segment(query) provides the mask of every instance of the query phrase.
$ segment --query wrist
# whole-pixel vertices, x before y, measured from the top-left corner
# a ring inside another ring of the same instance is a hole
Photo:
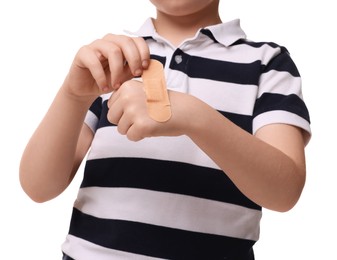
[[[67,113],[66,111],[76,117],[84,118],[85,115],[94,101],[94,98],[91,98],[74,95],[65,88],[61,87],[57,95],[58,104],[63,107],[60,109],[64,112],[61,113]]]
[[[188,115],[186,119],[187,124],[186,131],[186,135],[193,140],[205,138],[203,136],[208,133],[212,133],[212,129],[214,129],[215,123],[224,118],[218,112],[218,111],[201,100],[195,97],[191,96],[191,104]]]
[[[79,106],[84,106],[87,108],[91,105],[98,96],[99,95],[89,95],[91,94],[83,95],[79,95],[73,91],[71,87],[67,85],[66,81],[61,87],[59,91],[60,94],[66,99],[77,104]]]
[[[172,106],[173,112],[178,119],[179,124],[181,130],[183,134],[191,138],[201,132],[207,123],[205,120],[207,119],[208,112],[211,108],[205,103],[201,100],[194,96],[188,94],[184,94],[179,92],[172,92],[173,95],[182,95],[182,98],[170,100],[173,102]]]

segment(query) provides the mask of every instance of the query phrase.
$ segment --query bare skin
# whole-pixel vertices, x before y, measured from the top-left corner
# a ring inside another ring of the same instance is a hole
[[[196,98],[187,94],[169,91],[172,111],[172,118],[164,123],[159,123],[151,119],[146,112],[145,94],[142,88],[142,83],[130,79],[136,75],[140,75],[147,66],[149,58],[149,51],[145,42],[141,39],[110,35],[81,48],[75,57],[69,72],[53,103],[27,145],[20,164],[20,178],[23,189],[35,201],[42,202],[52,199],[64,191],[72,180],[82,160],[90,147],[93,136],[92,131],[82,122],[90,105],[98,95],[116,90],[109,100],[108,120],[118,125],[118,131],[134,142],[149,137],[187,135],[226,173],[243,193],[253,201],[265,208],[278,211],[289,211],[297,202],[304,186],[306,173],[304,149],[306,142],[306,137],[300,129],[290,125],[278,124],[264,126],[253,136],[232,123],[208,105]],[[157,32],[177,46],[185,39],[191,37],[201,27],[221,22],[218,13],[218,1],[206,0],[151,1],[157,8],[157,17],[154,21]],[[185,7],[194,5],[191,9]],[[198,119],[192,116],[198,114]]]
[[[191,0],[179,1],[168,1],[150,0],[157,8],[157,18],[154,22],[157,32],[162,36],[170,41],[173,45],[177,46],[184,40],[194,36],[197,30],[204,27],[221,23],[221,19],[218,12],[219,1],[207,0],[199,0],[195,1]]]

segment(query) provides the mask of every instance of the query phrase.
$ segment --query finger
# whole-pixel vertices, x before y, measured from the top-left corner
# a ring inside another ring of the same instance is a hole
[[[132,123],[128,116],[124,114],[122,114],[118,122],[117,129],[120,134],[125,135],[129,132],[128,131],[132,125]]]
[[[110,80],[111,84],[114,89],[118,89],[121,84],[122,84],[126,77],[129,77],[130,74],[133,74],[127,69],[129,68],[125,68],[125,60],[124,55],[122,51],[119,46],[115,45],[114,43],[110,43],[106,54],[108,59],[109,68]],[[122,80],[122,76],[126,73],[125,77],[124,76]]]
[[[137,38],[132,38],[134,41],[139,51],[141,58],[142,63],[142,67],[143,69],[147,69],[149,65],[150,55],[150,51],[148,46],[146,42],[143,38],[139,37],[135,37]]]
[[[125,133],[128,139],[128,140],[133,141],[139,141],[145,138],[145,136],[142,136],[141,132],[139,131],[138,130],[136,126],[135,128],[135,124],[131,125],[130,125],[126,133]]]
[[[131,72],[129,71],[129,67],[124,65],[125,64],[125,60],[123,52],[119,45],[114,42],[103,39],[98,39],[88,46],[96,53],[97,58],[101,64],[104,71],[104,79],[112,89],[117,89],[124,81],[133,77]]]
[[[100,60],[96,52],[92,48],[87,45],[81,48],[78,53],[78,57],[80,57],[80,61],[76,61],[76,65],[82,69],[88,69],[99,87],[103,89],[107,88],[108,84],[108,83],[104,69]]]
[[[120,95],[118,90],[117,90],[113,92],[109,99],[107,103],[109,110],[111,106],[118,100]]]
[[[121,117],[122,117],[123,113],[122,106],[120,106],[118,105],[118,101],[117,101],[113,103],[109,106],[108,114],[107,112],[107,118],[109,122],[113,124],[118,125]]]
[[[149,52],[145,49],[149,47],[147,47],[145,42],[142,43],[139,39],[126,36],[122,35],[116,35],[110,34],[104,37],[104,39],[108,41],[110,41],[117,45],[120,49],[125,60],[126,62],[127,60],[127,65],[134,76],[140,76],[142,72],[143,68],[142,64],[143,60],[143,58],[146,59],[146,53]]]
[[[120,96],[118,89],[117,91],[114,91],[110,97],[107,103],[108,108],[108,112],[107,117],[108,121],[113,124],[118,125],[118,123],[123,113],[122,107],[120,104],[119,106],[120,100],[119,98]]]

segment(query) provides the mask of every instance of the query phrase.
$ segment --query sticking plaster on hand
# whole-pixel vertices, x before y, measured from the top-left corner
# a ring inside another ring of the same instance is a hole
[[[143,71],[142,78],[147,99],[147,106],[148,112],[150,117],[156,121],[160,122],[164,122],[169,120],[171,116],[171,109],[170,102],[167,90],[165,77],[164,73],[163,66],[159,61],[151,59],[149,65],[147,69]]]

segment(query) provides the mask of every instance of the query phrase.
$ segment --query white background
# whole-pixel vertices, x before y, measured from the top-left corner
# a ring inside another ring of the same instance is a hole
[[[18,167],[22,151],[29,138],[46,111],[69,68],[71,61],[79,47],[110,32],[119,34],[124,29],[136,30],[148,16],[155,16],[155,10],[148,0],[127,0],[119,1],[97,0],[93,1],[83,0],[43,1],[39,0],[13,0],[0,2],[0,117],[1,123],[0,146],[0,254],[8,259],[61,260],[60,246],[67,232],[72,207],[82,175],[81,171],[68,189],[56,199],[43,204],[35,204],[22,192],[18,179]],[[303,78],[303,94],[311,114],[313,137],[306,149],[307,159],[307,181],[302,197],[294,209],[286,213],[278,213],[265,210],[261,226],[261,238],[255,248],[257,260],[267,260],[336,259],[335,250],[337,228],[336,201],[337,194],[336,159],[336,81],[336,44],[335,37],[337,20],[332,4],[334,0],[308,1],[285,0],[281,1],[256,0],[228,1],[222,0],[220,10],[223,21],[240,18],[242,26],[250,39],[258,41],[273,41],[287,47],[296,63]]]

